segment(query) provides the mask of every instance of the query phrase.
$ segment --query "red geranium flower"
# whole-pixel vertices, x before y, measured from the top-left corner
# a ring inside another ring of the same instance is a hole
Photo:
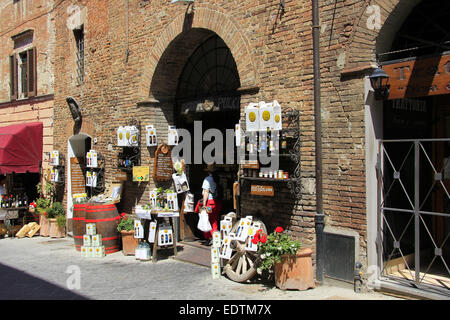
[[[44,215],[47,216],[47,212],[44,212]]]
[[[259,241],[255,236],[251,241],[253,244],[257,245]]]
[[[266,243],[267,239],[267,237],[268,236],[264,235],[260,238],[260,242],[262,243]]]
[[[277,227],[275,230],[275,232],[280,233],[284,231],[285,230],[281,227]]]

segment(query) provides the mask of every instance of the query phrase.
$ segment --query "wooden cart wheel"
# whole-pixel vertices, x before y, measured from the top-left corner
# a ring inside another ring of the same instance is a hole
[[[236,248],[233,249],[233,252],[229,260],[224,260],[224,270],[228,278],[233,281],[238,282],[244,282],[251,279],[255,275],[257,271],[257,267],[256,262],[258,256],[256,252],[250,252],[245,250],[245,242],[240,241],[236,241]],[[255,218],[254,222],[261,222],[261,228],[265,234],[267,232],[265,224],[261,221]],[[239,222],[238,220],[233,226],[230,232],[232,233],[236,232]]]

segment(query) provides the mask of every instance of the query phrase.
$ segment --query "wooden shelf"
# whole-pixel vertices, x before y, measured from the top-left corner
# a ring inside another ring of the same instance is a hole
[[[294,181],[297,180],[292,178],[284,179],[265,178],[258,177],[240,177],[240,179],[245,180],[253,181],[268,182],[285,182]]]

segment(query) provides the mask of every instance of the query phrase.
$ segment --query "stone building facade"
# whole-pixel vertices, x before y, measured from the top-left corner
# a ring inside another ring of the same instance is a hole
[[[274,198],[251,196],[246,188],[241,190],[242,210],[246,214],[260,214],[270,231],[280,224],[302,241],[305,246],[315,249],[315,190],[312,9],[312,1],[216,1],[196,0],[191,6],[173,5],[168,1],[63,1],[55,7],[55,102],[54,147],[66,155],[74,132],[73,121],[65,100],[68,95],[74,97],[80,105],[83,122],[79,133],[93,138],[92,148],[102,153],[106,160],[105,180],[111,183],[120,172],[117,168],[118,148],[114,147],[117,127],[128,124],[133,118],[140,121],[141,128],[153,123],[161,140],[167,140],[167,125],[179,125],[178,107],[186,97],[178,89],[187,64],[200,46],[214,36],[230,50],[239,78],[239,84],[234,90],[240,97],[240,118],[244,119],[244,107],[252,102],[277,100],[280,104],[300,111],[300,197],[295,198],[285,185],[276,184]],[[320,25],[320,61],[323,145],[323,192],[326,233],[353,239],[353,249],[343,254],[346,260],[361,261],[366,268],[377,265],[377,190],[375,169],[379,135],[376,108],[379,103],[372,98],[369,77],[379,62],[376,54],[390,51],[395,35],[419,1],[400,0],[346,1],[319,1]],[[135,203],[146,203],[148,192],[155,187],[154,181],[144,184],[132,183],[128,178],[122,203],[122,210],[132,213]],[[77,30],[82,30],[84,47],[84,80],[77,79]],[[153,166],[154,150],[146,148],[144,138],[141,142],[141,165]]]

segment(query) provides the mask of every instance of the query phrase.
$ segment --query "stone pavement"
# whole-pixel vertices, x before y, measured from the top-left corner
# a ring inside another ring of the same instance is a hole
[[[398,298],[377,293],[369,293],[355,294],[352,289],[328,286],[322,286],[306,291],[283,291],[260,282],[242,284],[233,282],[224,277],[217,280],[212,280],[209,268],[175,260],[165,257],[156,263],[138,261],[132,256],[124,256],[121,251],[102,258],[83,258],[79,252],[75,251],[72,238],[56,239],[35,237],[19,239],[0,239],[0,299],[62,299],[66,300],[79,299],[110,300],[267,300],[393,300]]]

